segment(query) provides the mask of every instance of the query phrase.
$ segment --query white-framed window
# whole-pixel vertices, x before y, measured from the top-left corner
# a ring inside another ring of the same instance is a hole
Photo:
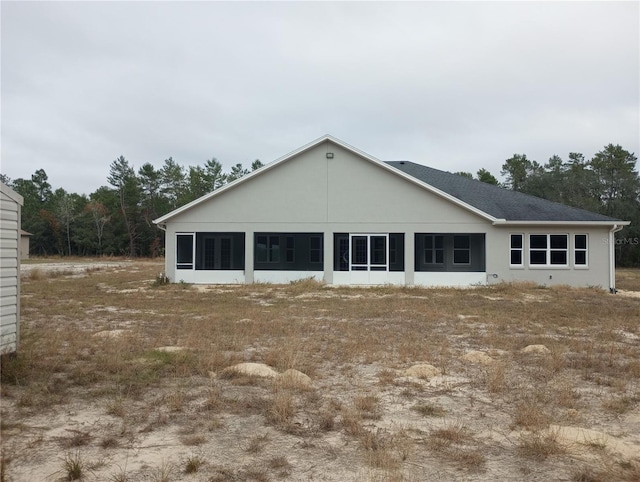
[[[559,267],[568,266],[568,234],[529,234],[529,266],[534,267],[552,266]]]
[[[577,267],[586,268],[588,265],[588,234],[574,234],[574,266]]]
[[[194,256],[195,248],[194,246],[195,238],[193,233],[176,233],[176,269],[194,269]]]
[[[511,267],[524,267],[524,259],[523,255],[524,245],[524,235],[521,233],[514,233],[510,235],[510,254],[509,263]]]

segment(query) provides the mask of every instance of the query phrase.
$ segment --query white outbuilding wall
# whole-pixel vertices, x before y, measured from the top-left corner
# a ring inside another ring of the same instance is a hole
[[[0,353],[17,352],[19,339],[20,299],[20,230],[21,208],[24,198],[4,184],[0,182],[0,316]]]

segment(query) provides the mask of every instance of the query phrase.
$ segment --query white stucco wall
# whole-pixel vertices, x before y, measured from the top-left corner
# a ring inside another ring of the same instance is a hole
[[[328,140],[234,186],[229,186],[208,200],[173,217],[166,225],[166,271],[170,279],[204,283],[214,274],[222,282],[231,278],[239,282],[292,280],[295,274],[253,272],[253,232],[324,232],[324,270],[322,277],[326,283],[343,284],[360,284],[361,273],[333,272],[333,233],[405,233],[405,272],[369,276],[371,284],[463,285],[521,280],[531,281],[541,284],[563,284],[608,287],[608,247],[603,241],[609,227],[557,226],[552,229],[527,226],[493,226],[490,220],[466,209],[339,145]],[[414,233],[484,233],[486,237],[486,273],[414,273]],[[183,270],[175,271],[175,236],[177,232],[245,232],[245,279],[221,271],[194,271],[191,276]],[[585,269],[528,268],[514,269],[509,267],[509,234],[514,233],[556,233],[583,233],[589,235],[589,266]],[[299,278],[308,277],[308,273],[298,273]],[[333,158],[327,158],[327,152],[332,152]]]
[[[606,226],[597,227],[573,224],[562,226],[545,227],[521,225],[515,225],[496,227],[487,235],[487,275],[490,283],[520,281],[528,281],[547,286],[561,284],[575,286],[591,286],[609,289],[609,244],[608,240],[610,227]],[[565,267],[541,267],[528,265],[529,234],[569,234],[569,265]],[[509,243],[511,234],[524,234],[524,267],[509,267]],[[588,261],[586,266],[575,266],[573,262],[574,234],[586,234],[588,238]]]

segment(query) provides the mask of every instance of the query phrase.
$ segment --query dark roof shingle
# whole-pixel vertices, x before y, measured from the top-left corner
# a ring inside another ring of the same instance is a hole
[[[594,222],[615,222],[620,220],[596,213],[572,207],[519,192],[513,191],[479,181],[466,178],[462,176],[435,169],[408,161],[391,161],[387,164],[490,215],[498,219],[504,219],[508,221],[537,221]]]

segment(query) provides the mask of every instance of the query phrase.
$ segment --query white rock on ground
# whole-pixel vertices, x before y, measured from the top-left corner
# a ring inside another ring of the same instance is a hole
[[[432,378],[441,374],[441,370],[429,364],[417,364],[403,371],[403,375],[406,376],[422,378],[427,380]]]
[[[267,378],[274,378],[278,376],[278,372],[272,368],[267,365],[260,363],[247,362],[234,365],[226,368],[223,372],[233,372],[246,375]]]
[[[307,375],[297,370],[293,369],[287,369],[286,371],[278,375],[277,380],[286,386],[308,387],[311,386],[312,382],[311,378]]]
[[[470,363],[488,365],[494,363],[495,361],[494,359],[484,352],[480,351],[471,351],[462,356],[462,359]]]
[[[106,338],[107,337],[112,338],[116,338],[121,336],[125,334],[126,333],[130,332],[130,330],[119,329],[115,329],[113,330],[107,330],[94,333],[93,336],[96,337]]]
[[[171,353],[176,352],[182,351],[186,349],[185,347],[177,346],[164,346],[160,347],[157,347],[156,350],[158,351]]]
[[[547,354],[551,353],[550,352],[550,350],[544,345],[538,344],[536,345],[529,345],[524,348],[520,350],[522,354],[523,353]]]

